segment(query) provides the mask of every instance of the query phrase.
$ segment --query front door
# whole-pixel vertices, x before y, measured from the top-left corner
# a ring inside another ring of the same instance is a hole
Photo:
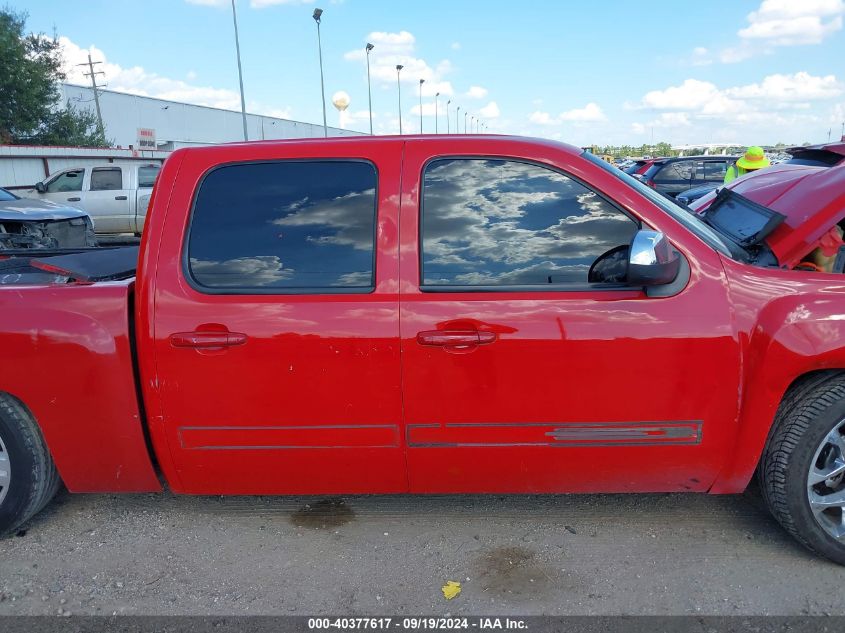
[[[623,277],[598,272],[592,265],[604,254],[623,251],[645,218],[635,214],[632,202],[656,210],[612,175],[571,152],[549,149],[545,155],[528,146],[525,156],[499,156],[467,141],[451,141],[449,145],[409,141],[404,162],[401,255],[401,326],[404,401],[411,491],[433,492],[705,491],[716,475],[725,446],[734,433],[739,373],[723,274],[717,255],[667,218],[653,214],[652,229],[674,230],[675,246],[684,253],[684,243],[697,245],[704,256],[687,259],[690,269],[664,297],[648,296],[642,288],[626,287]],[[619,202],[603,192],[619,189]]]
[[[72,207],[82,209],[82,195],[85,172],[82,168],[67,170],[53,176],[45,182],[46,192],[37,194],[38,197],[63,205]]]
[[[164,436],[168,458],[164,466],[179,492],[226,494],[400,492],[408,489],[402,445],[397,292],[399,146],[386,144],[377,163],[334,155],[328,143],[311,146],[312,158],[288,158],[286,146],[237,148],[220,159],[214,152],[187,155],[180,171],[180,183],[197,183],[173,190],[160,252],[175,254],[159,263],[155,295],[155,358],[161,418],[151,412],[154,440]],[[194,203],[187,236],[184,231],[185,212]]]

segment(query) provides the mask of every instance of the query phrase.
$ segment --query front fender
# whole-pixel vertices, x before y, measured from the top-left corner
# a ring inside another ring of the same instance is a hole
[[[741,389],[737,436],[733,452],[711,488],[712,493],[740,492],[747,486],[759,461],[779,406],[789,387],[799,378],[815,371],[837,369],[845,370],[845,287],[839,276],[793,271],[754,269],[749,275],[749,267],[731,262],[726,264],[741,345],[744,381]]]

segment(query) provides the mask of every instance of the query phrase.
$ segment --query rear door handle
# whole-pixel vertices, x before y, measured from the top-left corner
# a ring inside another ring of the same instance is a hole
[[[247,340],[247,336],[241,333],[231,332],[209,331],[195,331],[191,332],[185,332],[175,333],[170,336],[171,345],[175,347],[180,347],[202,349],[210,349],[237,346],[245,344]]]
[[[74,202],[81,201],[81,198],[79,197],[70,197],[66,200],[69,201]]]
[[[115,200],[120,201],[124,201],[128,200],[128,197],[124,195],[120,195],[115,197]]]
[[[429,346],[437,346],[459,348],[473,347],[482,344],[488,344],[493,343],[496,339],[496,335],[494,332],[470,330],[434,330],[430,331],[422,331],[417,334],[417,340],[420,345]]]

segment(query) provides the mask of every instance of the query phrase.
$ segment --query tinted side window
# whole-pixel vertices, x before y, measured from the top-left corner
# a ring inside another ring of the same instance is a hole
[[[152,188],[159,173],[161,167],[157,165],[150,165],[148,166],[139,167],[138,172],[138,184],[139,188]]]
[[[427,166],[424,176],[421,228],[422,246],[422,284],[430,286],[511,286],[587,283],[590,267],[600,256],[615,248],[628,246],[638,227],[636,223],[594,192],[574,180],[547,168],[515,161],[476,159],[447,159],[434,161]]]
[[[373,165],[362,162],[329,162],[280,161],[276,162],[224,166],[211,172],[204,178],[196,196],[188,243],[188,265],[190,274],[199,285],[212,289],[253,292],[340,291],[368,291],[374,286],[374,246],[377,176]]]
[[[654,179],[655,182],[665,181],[690,180],[692,176],[694,165],[693,161],[679,161],[668,164],[661,169]]]
[[[51,193],[66,192],[78,192],[82,190],[84,171],[81,169],[66,172],[59,175],[49,182],[46,186],[47,192]]]
[[[116,167],[114,168],[94,168],[92,171],[90,189],[92,191],[98,191],[119,190],[123,188],[122,176],[122,172],[120,168]]]
[[[727,162],[723,161],[710,161],[705,163],[705,180],[719,182],[723,182],[727,169]]]

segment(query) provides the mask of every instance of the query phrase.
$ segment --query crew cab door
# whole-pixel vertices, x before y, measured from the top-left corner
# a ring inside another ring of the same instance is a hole
[[[167,476],[181,492],[218,494],[399,492],[407,489],[402,437],[398,329],[398,195],[400,144],[368,141],[364,158],[350,144],[328,141],[319,144],[220,147],[186,154],[167,211],[166,224],[150,233],[161,239],[154,293],[155,410],[150,413],[152,436]]]
[[[408,140],[404,161],[401,252],[401,318],[402,372],[410,486],[416,492],[546,492],[706,490],[715,477],[735,429],[739,377],[738,346],[733,338],[724,273],[715,252],[611,173],[568,150],[487,139],[436,141]],[[590,267],[605,254],[625,249],[640,226],[665,231],[690,266],[676,284],[656,294],[625,284],[624,278],[591,282]]]
[[[82,195],[81,208],[91,216],[96,233],[125,233],[133,230],[130,212],[130,202],[129,169],[118,166],[94,167],[89,170],[88,185]]]

